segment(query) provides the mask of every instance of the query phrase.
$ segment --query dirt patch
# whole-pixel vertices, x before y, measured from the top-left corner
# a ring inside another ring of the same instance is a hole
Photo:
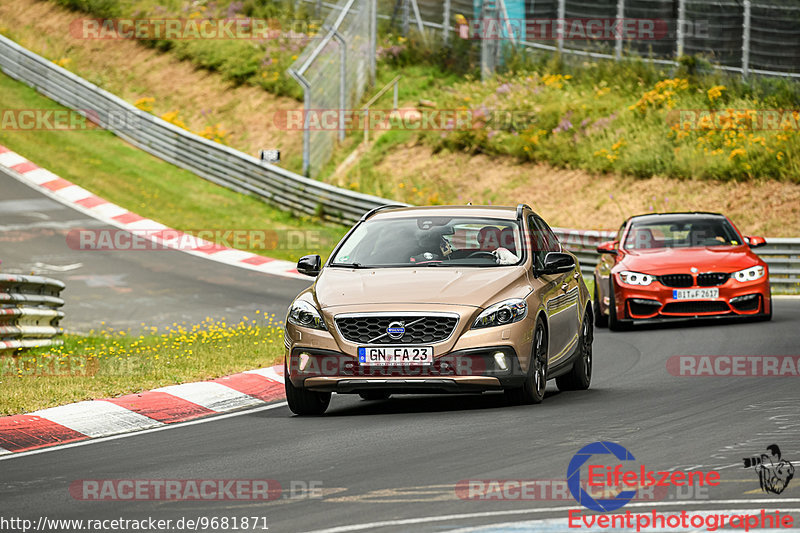
[[[290,98],[277,97],[259,88],[246,86],[234,87],[223,81],[219,75],[198,69],[188,62],[177,60],[173,55],[156,51],[127,40],[95,40],[77,39],[70,34],[70,23],[87,15],[66,10],[46,1],[24,0],[4,0],[0,5],[0,28],[23,46],[51,60],[69,59],[68,69],[131,103],[143,97],[155,97],[154,114],[158,115],[171,111],[180,110],[180,117],[193,131],[202,131],[205,127],[219,123],[230,132],[229,145],[255,156],[260,148],[279,148],[289,155],[302,153],[302,136],[300,132],[280,130],[274,126],[273,116],[276,111],[302,108],[302,104]]]
[[[430,148],[418,145],[395,148],[374,169],[396,183],[424,182],[438,188],[458,191],[453,198],[442,199],[454,203],[488,203],[514,205],[521,202],[527,203],[553,225],[585,229],[616,229],[627,216],[654,211],[706,211],[721,212],[729,216],[742,232],[777,237],[796,237],[800,231],[800,185],[770,181],[740,183],[659,178],[639,179],[609,175],[592,175],[580,170],[561,170],[542,164],[521,164],[512,159],[453,153],[433,154]]]

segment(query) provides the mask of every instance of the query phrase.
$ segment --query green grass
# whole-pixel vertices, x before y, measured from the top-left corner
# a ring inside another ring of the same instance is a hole
[[[266,316],[257,311],[255,317],[244,317],[236,323],[214,322],[208,319],[202,323],[189,326],[176,324],[162,332],[154,328],[136,338],[110,328],[84,336],[66,335],[63,346],[47,349],[37,349],[15,356],[0,356],[0,415],[18,414],[78,401],[112,397],[173,384],[211,379],[245,370],[277,364],[283,357],[283,331],[275,316]]]
[[[30,159],[39,165],[103,198],[143,216],[183,231],[219,229],[278,231],[279,239],[276,247],[243,248],[266,256],[293,261],[308,253],[318,253],[325,256],[344,234],[346,228],[311,218],[296,218],[257,199],[228,190],[137,149],[107,131],[99,130],[63,131],[19,131],[0,129],[0,143]],[[32,89],[0,73],[0,91],[5,109],[65,109]],[[282,231],[303,231],[308,238],[302,240],[312,246],[289,244]]]

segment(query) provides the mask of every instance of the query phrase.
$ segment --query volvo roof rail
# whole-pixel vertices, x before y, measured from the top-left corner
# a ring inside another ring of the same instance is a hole
[[[396,208],[409,207],[405,205],[395,204],[386,204],[374,208],[365,213],[361,218],[360,221],[364,221],[370,217],[374,214],[381,210],[389,208]]]

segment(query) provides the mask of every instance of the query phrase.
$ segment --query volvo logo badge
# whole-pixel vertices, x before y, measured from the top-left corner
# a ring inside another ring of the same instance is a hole
[[[391,323],[390,323],[386,330],[389,337],[395,340],[402,338],[405,333],[405,327],[403,322],[396,321]]]
[[[696,267],[691,267],[691,269],[690,269],[692,273],[696,273],[698,272],[698,268]]]

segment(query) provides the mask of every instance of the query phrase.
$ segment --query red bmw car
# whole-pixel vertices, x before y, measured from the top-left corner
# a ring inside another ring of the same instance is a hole
[[[646,321],[711,317],[751,317],[770,320],[772,312],[768,265],[751,250],[767,243],[763,237],[743,236],[726,216],[714,213],[667,213],[635,216],[628,219],[619,230],[616,240],[603,243],[596,248],[602,256],[594,273],[594,315],[597,326],[618,330],[639,321]]]

